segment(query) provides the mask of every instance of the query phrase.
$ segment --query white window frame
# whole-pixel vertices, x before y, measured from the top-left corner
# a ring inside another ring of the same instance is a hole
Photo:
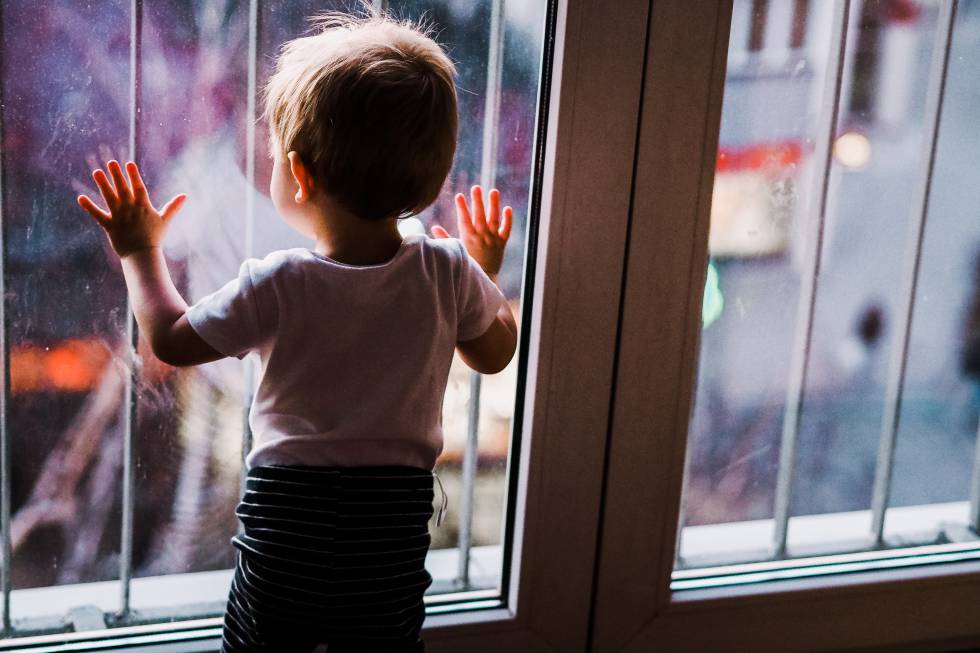
[[[717,651],[948,650],[980,645],[980,562],[966,562],[721,588],[671,592],[686,444],[693,397],[707,253],[707,238],[732,6],[731,0],[686,0],[682,2],[652,1],[631,215],[621,329],[612,412],[591,651]]]

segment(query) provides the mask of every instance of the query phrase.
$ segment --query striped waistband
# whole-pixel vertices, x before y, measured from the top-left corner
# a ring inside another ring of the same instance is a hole
[[[353,564],[403,563],[424,556],[429,544],[427,524],[433,513],[434,487],[433,475],[430,471],[405,467],[338,468],[277,466],[258,466],[249,471],[244,494],[236,512],[244,528],[232,541],[240,551],[268,559],[293,562],[321,568],[340,568]],[[413,556],[395,555],[410,552]]]
[[[433,482],[438,486],[440,495],[439,507],[436,512],[436,527],[441,526],[448,508],[448,497],[438,476],[432,472],[421,468],[404,466],[333,467],[286,465],[267,465],[250,468],[246,480],[246,492],[268,493],[272,488],[276,494],[295,494],[301,498],[327,498],[345,491],[370,490],[381,494],[376,497],[381,498],[385,492],[412,492],[434,490]]]
[[[324,484],[335,484],[338,480],[345,481],[356,479],[363,481],[374,481],[380,484],[396,484],[403,482],[432,480],[433,472],[421,468],[409,466],[376,466],[354,467],[285,465],[260,465],[248,470],[247,478],[282,480],[307,483],[311,485]]]

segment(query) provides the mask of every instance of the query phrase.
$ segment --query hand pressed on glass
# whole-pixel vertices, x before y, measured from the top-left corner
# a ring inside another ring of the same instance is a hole
[[[159,247],[170,221],[179,210],[188,196],[182,194],[175,196],[158,211],[152,204],[137,165],[133,161],[126,164],[127,179],[119,163],[111,159],[107,164],[108,175],[100,167],[91,174],[109,211],[102,209],[86,195],[79,195],[78,202],[106,232],[114,250],[121,258],[139,251]]]
[[[467,204],[465,196],[459,192],[455,197],[458,230],[460,238],[472,258],[478,262],[483,269],[491,278],[495,278],[501,268],[505,247],[510,234],[513,220],[513,212],[511,206],[506,206],[501,214],[500,207],[500,192],[496,189],[492,189],[489,194],[490,208],[489,215],[485,211],[482,187],[478,185],[471,188],[472,212]],[[449,238],[449,234],[442,226],[434,225],[431,232],[438,238]]]
[[[171,199],[159,212],[152,204],[136,163],[127,163],[128,181],[118,161],[110,160],[107,165],[109,176],[101,168],[94,171],[92,176],[108,209],[104,211],[85,195],[78,196],[78,202],[105,231],[114,250],[120,258],[129,293],[132,308],[142,333],[149,342],[154,353],[161,361],[175,366],[196,365],[225,357],[204,341],[191,327],[186,316],[187,305],[173,284],[162,252],[161,245],[167,226],[187,198],[182,193]]]
[[[455,196],[458,228],[460,238],[469,254],[495,283],[502,264],[505,246],[509,237],[513,221],[513,212],[510,206],[505,207],[501,214],[499,191],[493,188],[489,193],[490,207],[489,213],[485,211],[482,187],[477,185],[471,188],[472,212],[467,204],[465,196],[460,193]],[[517,343],[517,328],[515,318],[505,301],[500,307],[494,320],[481,336],[456,343],[457,349],[463,361],[474,370],[486,374],[493,374],[502,370],[512,359]],[[450,238],[449,234],[442,226],[434,225],[431,232],[438,238]]]

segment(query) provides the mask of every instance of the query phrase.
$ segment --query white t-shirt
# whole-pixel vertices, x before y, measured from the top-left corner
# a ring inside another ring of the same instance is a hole
[[[249,417],[253,435],[253,448],[246,459],[247,465],[284,464],[343,466],[408,465],[431,469],[442,449],[441,409],[455,344],[485,334],[505,298],[457,239],[431,239],[423,235],[406,236],[394,257],[383,265],[351,266],[300,248],[274,252],[262,260],[250,259],[241,265],[239,277],[187,309],[188,322],[205,341],[222,354],[241,358],[254,351],[260,358],[259,381]]]

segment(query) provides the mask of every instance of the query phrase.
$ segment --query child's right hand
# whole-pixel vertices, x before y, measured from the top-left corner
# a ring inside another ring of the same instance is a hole
[[[462,192],[455,196],[458,230],[460,238],[471,257],[479,263],[488,276],[495,279],[501,268],[505,246],[509,237],[513,220],[513,212],[511,206],[505,206],[501,215],[499,193],[498,189],[492,189],[489,195],[490,209],[489,214],[485,211],[482,188],[478,185],[471,188],[472,212]],[[433,225],[432,230],[433,235],[438,238],[450,238],[449,233],[440,225]]]
[[[92,176],[101,194],[107,209],[103,209],[86,195],[78,195],[78,203],[105,231],[114,250],[120,258],[142,251],[160,247],[167,227],[188,196],[182,194],[176,196],[159,210],[153,206],[137,166],[133,161],[126,164],[127,178],[117,160],[112,160],[107,163],[108,176],[102,168],[95,169]]]

